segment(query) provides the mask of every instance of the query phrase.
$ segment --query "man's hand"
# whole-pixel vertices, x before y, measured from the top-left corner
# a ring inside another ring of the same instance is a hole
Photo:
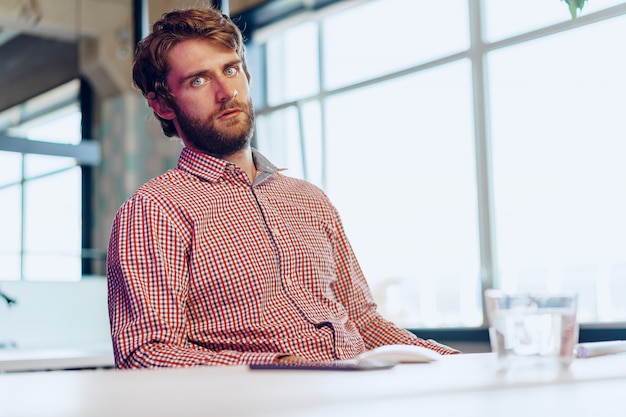
[[[276,360],[280,363],[302,363],[309,362],[308,360],[302,357],[294,355],[287,355],[285,356],[281,356]]]

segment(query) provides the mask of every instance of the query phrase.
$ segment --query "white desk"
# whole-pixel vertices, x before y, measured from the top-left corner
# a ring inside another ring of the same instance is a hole
[[[409,416],[503,416],[507,417],[524,416],[626,416],[626,355],[615,355],[575,361],[568,371],[536,370],[511,373],[497,373],[496,358],[491,354],[467,354],[447,357],[435,363],[399,365],[389,370],[360,372],[316,371],[253,371],[243,367],[204,367],[184,369],[138,370],[127,371],[103,370],[12,373],[0,374],[0,415],[10,417],[26,416],[100,417],[149,416],[153,417],[218,416],[292,417]]]
[[[109,343],[102,345],[95,345],[64,348],[33,348],[29,349],[15,348],[0,349],[0,372],[33,371],[92,368],[112,368],[114,365],[114,360],[112,347]]]

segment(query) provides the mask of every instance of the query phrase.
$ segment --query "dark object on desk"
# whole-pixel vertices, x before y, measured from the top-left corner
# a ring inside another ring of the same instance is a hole
[[[308,362],[304,363],[285,363],[263,364],[252,364],[248,367],[253,370],[308,370],[353,371],[379,370],[392,368],[397,364],[396,362],[380,361],[345,361],[343,362],[321,363]]]

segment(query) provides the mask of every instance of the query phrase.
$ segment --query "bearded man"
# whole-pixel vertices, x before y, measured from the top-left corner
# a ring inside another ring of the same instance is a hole
[[[133,69],[133,79],[159,120],[166,136],[178,136],[184,145],[177,167],[144,184],[121,206],[113,222],[107,261],[109,313],[116,368],[259,364],[282,362],[327,362],[350,359],[379,346],[393,344],[415,344],[446,354],[459,351],[430,340],[423,340],[381,317],[347,238],[337,211],[322,190],[307,182],[284,175],[249,144],[254,130],[254,113],[249,91],[250,78],[245,59],[245,49],[240,31],[229,17],[212,8],[199,8],[167,12],[153,26],[152,33],[139,43]]]

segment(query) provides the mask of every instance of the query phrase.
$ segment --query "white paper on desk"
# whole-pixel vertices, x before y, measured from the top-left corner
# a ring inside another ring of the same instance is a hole
[[[576,344],[575,353],[577,358],[586,358],[622,353],[626,352],[626,340],[616,340],[612,341],[589,342]]]
[[[404,363],[425,363],[438,360],[442,355],[432,350],[421,346],[413,345],[407,345],[395,344],[393,345],[384,345],[365,352],[357,357],[356,359],[360,361],[378,361]]]

